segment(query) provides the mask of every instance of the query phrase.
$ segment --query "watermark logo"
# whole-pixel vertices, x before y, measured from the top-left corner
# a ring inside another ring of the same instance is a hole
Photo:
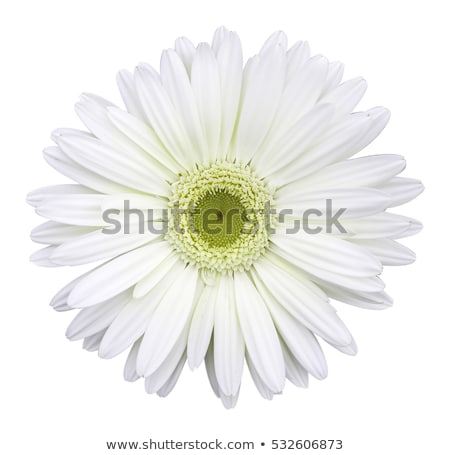
[[[247,209],[231,208],[224,210],[217,208],[208,208],[202,211],[192,205],[182,209],[176,202],[171,208],[155,209],[150,208],[145,210],[132,207],[129,200],[125,200],[121,209],[111,208],[104,211],[101,216],[106,226],[101,230],[105,234],[117,234],[121,232],[125,234],[136,233],[143,234],[147,232],[155,234],[166,234],[170,228],[182,234],[187,227],[193,234],[202,232],[211,235],[221,234],[230,235],[235,235],[238,226],[241,234],[254,234],[263,228],[270,234],[283,228],[286,234],[295,234],[302,230],[308,234],[330,233],[335,232],[343,234],[348,233],[339,220],[344,215],[346,208],[334,208],[332,199],[325,199],[325,211],[312,207],[300,211],[292,208],[284,208],[277,210],[267,201],[262,209]]]

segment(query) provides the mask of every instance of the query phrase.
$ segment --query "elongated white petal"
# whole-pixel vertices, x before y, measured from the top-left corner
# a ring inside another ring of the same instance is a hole
[[[339,118],[352,112],[363,96],[367,88],[367,83],[363,78],[357,77],[341,84],[322,98],[321,102],[334,104],[336,107],[335,118]]]
[[[225,395],[235,395],[238,391],[240,386],[243,369],[245,346],[237,314],[233,279],[228,275],[222,275],[220,279],[215,308],[214,331],[214,358],[215,374],[219,386]]]
[[[372,155],[341,161],[326,167],[307,177],[294,182],[279,189],[277,193],[280,197],[286,195],[293,197],[299,192],[300,184],[303,192],[324,188],[346,188],[350,186],[357,187],[370,187],[377,186],[382,189],[379,185],[387,181],[402,171],[405,167],[406,163],[403,157],[398,155]]]
[[[261,297],[246,273],[235,273],[234,278],[236,306],[240,325],[244,339],[248,356],[258,375],[271,391],[275,393],[281,392],[284,386],[285,378],[285,367],[281,349],[279,342],[277,333],[269,313]]]
[[[59,196],[71,196],[81,194],[96,194],[94,191],[81,185],[71,184],[64,184],[60,185],[55,185],[44,187],[39,188],[31,192],[27,196],[27,203],[34,207],[38,207],[45,201],[53,198]]]
[[[380,263],[373,255],[361,248],[344,240],[325,234],[308,234],[301,232],[294,235],[288,235],[276,234],[271,237],[271,241],[279,247],[291,255],[296,257],[298,264],[309,264],[317,269],[321,269],[340,274],[362,277],[374,276],[381,273],[382,268]]]
[[[167,184],[159,177],[155,174],[155,170],[150,161],[145,159],[140,153],[132,153],[133,149],[127,150],[126,155],[120,150],[107,145],[99,140],[86,137],[82,137],[69,135],[62,135],[57,140],[58,146],[71,158],[75,161],[93,172],[101,174],[118,183],[140,191],[142,191],[163,196],[167,196],[169,190]]]
[[[105,330],[102,330],[102,331],[87,337],[84,339],[82,347],[89,352],[93,352],[98,351],[101,342],[105,333]]]
[[[176,384],[183,370],[186,360],[186,352],[180,359],[175,369],[172,374],[163,386],[158,390],[157,395],[161,397],[165,397],[172,391]]]
[[[298,73],[300,69],[310,57],[310,48],[308,42],[304,41],[297,41],[292,47],[288,49],[287,54],[286,82],[286,84],[290,83],[293,78],[297,77]]]
[[[71,224],[64,224],[52,221],[48,221],[31,230],[31,238],[34,242],[48,244],[58,245],[75,239],[83,235],[90,233],[96,229],[95,227],[70,225]]]
[[[286,310],[309,329],[321,337],[334,345],[345,346],[349,344],[352,339],[351,335],[336,313],[333,307],[326,301],[313,296],[311,292],[305,287],[303,283],[276,267],[266,260],[260,260],[254,266],[259,276],[271,293]]]
[[[390,238],[394,239],[401,238],[408,235],[407,233],[412,226],[416,227],[419,231],[421,228],[421,223],[411,218],[396,214],[385,212],[360,218],[342,220],[342,225],[346,232],[346,236],[351,235],[351,238],[362,239],[367,239]],[[416,232],[415,227],[412,232]]]
[[[146,295],[141,299],[132,298],[110,325],[106,332],[99,351],[99,356],[105,358],[111,358],[120,353],[138,340],[144,333],[148,326],[151,316],[159,303],[168,290],[172,282],[170,275],[168,275],[162,280]]]
[[[160,163],[162,170],[169,178],[174,176],[176,172],[182,169],[181,165],[170,152],[166,149],[152,129],[147,124],[135,117],[119,109],[111,107],[108,110],[107,114],[112,123],[124,134],[150,156],[156,163]]]
[[[58,195],[54,195],[43,199],[36,207],[36,213],[51,220],[61,223],[83,226],[103,226],[107,224],[103,219],[101,209],[101,201],[104,195],[98,194],[74,194]]]
[[[189,154],[191,151],[191,146],[185,130],[174,107],[171,102],[169,97],[162,84],[159,76],[154,69],[146,65],[140,65],[135,71],[136,88],[140,98],[147,120],[165,147],[169,152],[183,167],[188,168],[194,163],[194,154],[189,160]]]
[[[314,335],[301,323],[296,319],[287,311],[283,307],[274,297],[260,278],[258,274],[254,273],[252,275],[258,285],[258,291],[263,298],[271,314],[279,334],[291,351],[293,355],[302,366],[311,374],[318,379],[324,379],[327,375],[327,366],[325,358],[318,342]]]
[[[216,51],[216,55],[221,83],[221,124],[220,143],[217,154],[218,159],[224,159],[227,155],[231,158],[230,144],[234,132],[238,110],[241,91],[243,58],[240,40],[236,33],[232,32],[226,32]]]
[[[301,242],[296,243],[292,235],[272,237],[273,245],[270,249],[282,258],[315,278],[346,287],[369,292],[376,292],[384,289],[384,284],[375,275],[381,272],[381,263],[374,256],[360,248],[356,250],[352,244],[347,254],[343,252],[346,248],[339,254],[338,250],[346,244],[340,245],[334,243],[333,237],[320,234],[310,235],[310,238],[314,237],[314,241],[305,243],[306,249],[302,249]],[[353,255],[350,250],[353,250],[355,262],[350,259]],[[326,237],[323,243],[320,242],[321,236]],[[320,248],[324,248],[321,253]],[[318,250],[314,251],[317,246]]]
[[[215,160],[221,131],[221,85],[219,67],[215,56],[211,48],[206,44],[200,44],[196,52],[192,64],[191,83],[197,106],[199,117],[206,143],[207,150],[206,157],[208,163]]]
[[[304,177],[327,165],[349,157],[356,153],[358,145],[362,137],[366,134],[370,124],[370,117],[365,114],[358,115],[353,114],[340,125],[340,126],[330,133],[322,140],[307,149],[305,153],[299,154],[298,158],[293,160],[288,166],[272,175],[271,180],[275,186],[284,186],[290,182]]]
[[[334,112],[334,106],[323,104],[315,107],[301,118],[289,129],[281,135],[269,134],[257,154],[253,157],[252,162],[262,175],[268,176],[272,186],[272,175],[290,165],[294,161],[298,159],[299,155],[307,150],[320,136],[326,132]]]
[[[288,43],[286,34],[282,31],[277,31],[270,35],[264,43],[259,53],[261,55],[267,52],[270,52],[272,48],[276,47],[280,47],[285,53],[287,48],[287,43]]]
[[[165,294],[153,313],[149,324],[142,341],[137,360],[137,371],[139,375],[149,376],[161,365],[177,341],[183,329],[190,318],[194,304],[194,299],[197,283],[197,271],[193,268],[180,263],[171,271],[171,278],[175,281]]]
[[[191,71],[192,63],[194,58],[195,52],[195,47],[192,42],[188,39],[184,37],[179,37],[175,42],[174,48],[176,53],[178,54],[185,67],[188,74],[190,75]]]
[[[81,308],[90,306],[114,296],[132,286],[158,265],[169,254],[170,250],[165,242],[152,242],[149,244],[122,255],[104,264],[83,278],[75,287],[72,291],[68,299],[68,305]]]
[[[128,290],[106,301],[91,307],[83,309],[76,316],[67,329],[66,336],[71,340],[76,340],[90,336],[102,330],[107,328],[114,319],[131,298],[131,292]]]
[[[277,197],[276,203],[279,210],[288,209],[294,216],[301,217],[311,214],[313,218],[318,217],[331,216],[335,213],[342,210],[340,217],[345,218],[357,218],[379,213],[386,209],[390,204],[391,199],[388,194],[379,190],[371,188],[341,188],[335,189],[307,192],[291,193],[287,195]]]
[[[129,352],[124,368],[124,378],[126,381],[133,382],[139,379],[139,375],[137,375],[136,368],[136,361],[138,352],[142,338],[139,338],[133,345]]]
[[[325,82],[322,91],[321,97],[323,97],[329,93],[337,87],[340,83],[343,75],[344,70],[344,66],[341,62],[335,61],[328,64],[328,70]]]
[[[214,339],[212,338],[205,357],[205,367],[210,384],[213,391],[216,396],[220,398],[220,388],[217,379],[215,371],[214,352]]]
[[[309,378],[308,377],[308,372],[294,356],[289,348],[288,348],[283,339],[281,339],[280,342],[283,352],[284,359],[286,368],[286,378],[298,387],[308,387]]]
[[[204,133],[202,129],[196,102],[187,71],[178,55],[172,50],[168,50],[162,53],[161,62],[161,81],[171,100],[175,108],[186,131],[192,146],[192,158],[195,158],[196,162],[204,163],[208,163],[208,151]]]
[[[414,179],[399,177],[395,177],[390,180],[378,186],[378,188],[390,195],[391,201],[390,207],[398,206],[406,203],[412,200],[424,191],[424,187],[421,181]]]
[[[416,257],[413,251],[391,239],[349,239],[349,241],[368,249],[375,256],[385,265],[405,265],[414,262]]]
[[[323,89],[327,76],[329,64],[327,59],[322,56],[316,56],[309,59],[299,68],[296,74],[292,74],[283,91],[280,102],[272,127],[271,134],[282,134],[298,120],[303,115],[313,108]]]
[[[168,167],[162,165],[154,156],[151,152],[158,152],[154,150],[163,147],[156,145],[148,152],[144,149],[140,147],[140,144],[134,141],[135,135],[129,137],[127,129],[119,121],[114,121],[111,112],[120,114],[115,115],[121,119],[127,118],[128,122],[140,123],[140,120],[116,107],[112,104],[96,96],[89,94],[83,94],[80,101],[76,106],[77,113],[81,119],[92,133],[103,142],[119,152],[125,151],[135,161],[151,171],[150,177],[157,176],[164,181],[175,176]],[[150,135],[147,131],[146,138]],[[156,139],[153,142],[157,144]]]
[[[44,158],[49,165],[65,176],[85,186],[102,193],[108,194],[116,192],[125,192],[130,191],[130,188],[112,181],[83,167],[70,158],[58,147],[47,147],[43,152]]]
[[[117,73],[116,79],[124,103],[128,112],[137,118],[145,121],[145,115],[137,92],[134,78],[133,74],[126,70],[122,70]]]
[[[255,385],[258,390],[263,398],[270,400],[273,398],[274,393],[265,383],[262,379],[254,365],[250,356],[246,353],[246,360],[249,371]]]
[[[186,358],[185,350],[186,352],[187,327],[180,336],[178,340],[172,348],[166,359],[164,361],[151,375],[145,377],[145,386],[146,392],[151,394],[159,391],[167,382],[171,377],[179,365],[181,360],[183,365],[184,365]]]
[[[243,89],[240,107],[240,115],[236,135],[236,158],[245,163],[249,161],[258,149],[269,129],[279,104],[284,84],[286,60],[286,56],[281,47],[274,47],[263,55],[253,57],[247,64],[244,72]]]
[[[51,260],[51,256],[55,250],[56,246],[51,245],[38,250],[30,256],[30,261],[37,265],[45,267],[54,267],[60,264],[55,263]]]
[[[114,257],[141,246],[153,240],[158,235],[146,232],[144,233],[134,233],[125,234],[121,232],[118,234],[110,234],[106,233],[102,230],[96,230],[96,231],[81,235],[77,238],[61,245],[56,248],[51,255],[51,259],[55,264],[62,265],[78,265],[92,262],[103,259]]]
[[[189,335],[187,349],[188,362],[191,369],[198,368],[203,361],[210,343],[214,324],[215,305],[217,298],[217,286],[205,286],[205,287],[196,305],[189,330]]]

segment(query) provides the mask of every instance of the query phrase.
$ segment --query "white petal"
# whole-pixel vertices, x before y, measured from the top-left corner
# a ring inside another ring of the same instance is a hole
[[[356,277],[367,277],[376,275],[382,272],[382,267],[379,261],[371,254],[362,248],[343,240],[327,234],[307,234],[301,231],[297,233],[289,235],[277,234],[272,235],[270,239],[276,245],[295,259],[294,264],[313,267],[310,269],[321,269],[332,273],[355,276]]]
[[[309,211],[314,210],[312,218],[325,216],[325,214],[331,215],[335,213],[339,210],[344,210],[339,218],[356,218],[376,214],[386,209],[389,205],[391,200],[388,194],[376,189],[370,188],[345,188],[321,190],[306,192],[302,191],[302,184],[298,182],[297,191],[296,195],[292,192],[286,196],[282,195],[276,198],[276,203],[278,210],[288,209],[292,212],[293,216],[300,217],[305,216]]]
[[[141,279],[162,262],[163,259],[168,256],[170,250],[165,241],[154,242],[124,254],[102,265],[98,268],[91,272],[78,283],[72,291],[68,299],[68,305],[81,308],[90,306],[114,296],[132,286]]]
[[[157,370],[145,378],[145,391],[150,394],[158,392],[169,380],[177,369],[181,362],[184,367],[186,356],[186,346],[187,330],[184,330],[183,334],[179,338],[179,339],[173,347],[167,357]]]
[[[283,339],[280,340],[283,352],[286,369],[286,378],[298,387],[302,387],[307,388],[309,382],[308,373],[305,369],[295,357],[285,343]]]
[[[300,243],[297,245],[292,235],[288,235],[276,238],[277,242],[282,244],[282,248],[274,244],[270,249],[288,263],[309,274],[314,279],[321,279],[347,288],[370,292],[376,292],[384,289],[384,284],[375,275],[381,272],[381,264],[375,257],[361,249],[353,251],[357,263],[352,262],[350,248],[347,255],[342,249],[341,253],[337,253],[342,245],[334,244],[331,236],[322,234],[309,235],[319,242],[315,247],[313,242],[303,250]],[[328,238],[322,244],[318,235]],[[329,242],[328,248],[324,246]],[[275,240],[275,235],[270,238]],[[318,250],[314,253],[316,246]]]
[[[66,336],[71,340],[78,340],[94,334],[108,327],[114,319],[129,301],[131,297],[131,292],[128,290],[104,302],[88,308],[82,309],[73,320],[67,329]]]
[[[310,57],[310,51],[309,44],[305,41],[297,41],[287,52],[287,62],[286,79],[286,83],[289,83],[292,79],[296,77],[300,69]]]
[[[328,130],[330,122],[334,112],[334,106],[322,104],[315,107],[297,121],[291,128],[280,135],[270,133],[256,155],[252,158],[252,163],[262,175],[267,176],[272,180],[272,175],[276,172],[295,161],[301,153],[305,151],[323,134]],[[284,182],[279,185],[289,183]]]
[[[68,178],[94,190],[98,192],[108,194],[118,192],[126,192],[131,190],[127,187],[114,182],[87,169],[80,165],[70,158],[57,147],[47,147],[43,152],[44,158],[49,165]]]
[[[70,241],[95,230],[95,227],[77,226],[76,225],[64,224],[52,221],[48,221],[31,230],[31,238],[34,242],[41,243],[58,245]]]
[[[192,151],[197,162],[208,163],[208,154],[207,145],[201,125],[195,98],[186,69],[176,52],[172,50],[168,50],[163,52],[161,59],[161,81],[171,100],[182,122],[193,147]]]
[[[234,275],[236,305],[238,317],[248,356],[258,375],[266,386],[274,393],[278,393],[283,390],[285,379],[285,367],[281,349],[277,333],[269,313],[263,301],[246,273],[241,272]]]
[[[101,98],[90,94],[83,94],[80,101],[76,106],[76,110],[80,118],[92,133],[103,142],[109,145],[120,153],[126,154],[146,168],[152,169],[152,176],[155,175],[164,180],[173,178],[174,174],[166,167],[161,164],[151,153],[144,150],[133,139],[133,137],[128,137],[127,130],[121,127],[120,122],[114,122],[110,113],[119,111],[122,113],[117,115],[120,119],[127,118],[129,123],[131,118],[136,123],[140,123],[140,120],[125,112],[119,109],[112,104]],[[152,151],[159,146],[155,146]],[[165,152],[160,150],[160,154]]]
[[[178,54],[184,65],[188,74],[192,73],[191,72],[192,62],[194,58],[195,52],[195,47],[192,42],[188,39],[184,37],[179,37],[175,42],[174,50]]]
[[[103,337],[105,332],[105,330],[103,330],[99,332],[84,339],[82,347],[86,350],[90,352],[94,352],[98,350]]]
[[[330,63],[328,67],[328,71],[326,80],[323,89],[321,96],[323,97],[336,88],[341,82],[344,70],[344,65],[340,62],[336,61]]]
[[[364,135],[360,139],[354,147],[352,154],[356,154],[363,149],[373,141],[381,132],[386,126],[390,118],[390,111],[383,107],[377,107],[370,109],[362,114],[368,116],[369,120],[369,125],[368,129]]]
[[[261,55],[265,53],[266,52],[270,52],[272,48],[279,46],[285,52],[286,52],[287,46],[287,38],[286,34],[282,31],[276,31],[266,40],[261,49],[259,53]]]
[[[416,257],[413,251],[391,239],[349,239],[349,241],[366,248],[381,261],[383,265],[406,265],[414,262]]]
[[[391,237],[392,238],[398,239],[414,235],[421,231],[423,227],[422,223],[420,221],[410,218],[407,220],[409,221],[409,225],[405,230],[398,233],[394,236],[393,234]]]
[[[83,194],[96,194],[94,191],[81,185],[73,184],[62,184],[60,185],[55,185],[44,187],[39,188],[31,192],[27,196],[27,203],[35,207],[40,206],[43,202],[56,196],[74,195]]]
[[[285,272],[274,266],[268,261],[264,259],[257,262],[254,266],[259,276],[271,293],[286,310],[307,328],[334,345],[343,346],[350,344],[352,337],[348,330],[337,315],[335,310],[326,300],[314,297],[301,281],[292,277]]]
[[[385,212],[360,218],[342,220],[342,225],[347,233],[346,236],[351,235],[351,238],[362,239],[367,239],[390,238],[394,239],[409,235],[412,235],[421,230],[421,223],[411,218],[396,214]],[[409,229],[413,227],[418,227],[413,229],[411,234],[408,234]]]
[[[108,116],[113,124],[143,150],[154,160],[162,165],[164,171],[168,174],[169,178],[173,178],[176,173],[182,169],[181,164],[166,150],[153,130],[147,124],[131,115],[119,109],[113,108],[108,108]]]
[[[328,295],[332,298],[351,305],[367,309],[380,310],[388,308],[392,306],[393,301],[391,297],[383,291],[379,292],[365,292],[346,289],[336,285],[327,283],[323,281],[319,281],[318,283]]]
[[[406,163],[403,157],[398,155],[371,155],[338,162],[334,164],[330,165],[307,177],[292,183],[278,190],[278,195],[292,195],[297,194],[300,183],[303,191],[310,191],[314,189],[327,188],[343,188],[351,186],[354,187],[368,187],[377,186],[393,177],[402,171],[405,167]]]
[[[62,223],[83,226],[102,226],[106,224],[102,217],[101,206],[101,201],[104,196],[100,194],[67,194],[63,195],[53,194],[55,195],[43,198],[42,202],[38,203],[36,209],[36,213],[42,216],[57,222]]]
[[[239,122],[236,134],[236,158],[245,163],[249,161],[258,149],[270,127],[279,104],[285,80],[286,54],[281,47],[274,47],[262,55],[256,56],[249,60],[244,70]]]
[[[176,384],[182,371],[183,371],[184,365],[186,361],[186,354],[184,353],[177,365],[177,366],[170,377],[164,385],[158,390],[157,394],[161,397],[165,397],[172,391]]]
[[[211,46],[216,55],[219,50],[227,36],[231,33],[229,31],[226,27],[222,26],[215,30]]]
[[[117,256],[128,251],[130,251],[147,243],[154,239],[157,235],[146,232],[144,233],[135,233],[125,234],[121,232],[117,234],[110,234],[106,233],[102,230],[96,230],[96,231],[85,234],[71,241],[65,243],[57,247],[53,252],[50,259],[56,264],[61,265],[78,265],[92,262]]]
[[[246,359],[248,368],[254,383],[256,387],[260,393],[263,398],[270,400],[273,398],[274,393],[264,382],[260,376],[252,361],[250,357],[246,353]]]
[[[227,32],[216,52],[221,84],[221,105],[222,109],[221,120],[221,128],[220,145],[218,149],[217,159],[221,160],[225,158],[227,154],[235,127],[241,90],[242,76],[242,67],[243,61],[241,44],[238,35],[233,32]]]
[[[302,366],[311,374],[318,379],[324,379],[327,375],[327,367],[325,358],[318,342],[313,334],[302,324],[287,312],[274,298],[268,291],[262,280],[253,272],[253,276],[258,285],[258,291],[263,298],[271,314],[277,328],[279,334],[291,351],[293,355]]]
[[[271,182],[274,186],[281,187],[293,181],[304,177],[328,165],[351,156],[357,151],[357,147],[361,139],[367,133],[370,123],[370,117],[365,114],[353,114],[347,118],[318,142],[311,146],[305,149],[300,148],[297,156],[291,155],[293,159],[288,166],[270,176]]]
[[[357,77],[341,84],[333,90],[325,95],[321,100],[321,102],[334,104],[336,106],[335,119],[346,115],[352,112],[363,96],[367,88],[367,83],[363,78]]]
[[[152,316],[142,341],[137,360],[137,370],[138,374],[147,376],[155,372],[164,361],[177,341],[183,329],[186,325],[191,316],[193,307],[195,302],[194,299],[198,278],[197,270],[183,264],[180,261],[170,274],[173,284],[168,290],[156,308]]]
[[[67,305],[67,299],[69,295],[72,291],[75,286],[90,272],[88,272],[73,280],[66,285],[59,291],[57,293],[50,302],[50,306],[57,311],[64,311],[73,310],[73,308]]]
[[[159,75],[154,69],[146,65],[140,65],[135,71],[136,87],[147,119],[153,129],[170,154],[175,157],[176,161],[182,164],[184,168],[188,169],[194,164],[195,160],[193,156],[190,157],[191,145],[183,126],[180,122],[179,117],[167,93],[162,85]]]
[[[179,256],[175,252],[171,251],[166,255],[168,256],[163,257],[157,265],[152,268],[150,272],[137,282],[133,290],[133,297],[137,299],[144,297],[147,293],[151,291],[165,276],[170,274],[172,269],[177,266],[177,264],[179,261]]]
[[[228,275],[221,275],[215,308],[214,335],[214,356],[215,374],[220,388],[225,395],[231,396],[237,394],[240,386],[243,369],[245,346],[238,318],[235,299],[234,284],[232,278]]]
[[[391,199],[390,207],[398,206],[406,203],[412,200],[422,193],[425,189],[421,181],[414,179],[399,177],[394,177],[389,181],[385,182],[381,185],[378,186],[378,188],[390,195]]]
[[[191,80],[192,88],[196,101],[200,120],[206,141],[208,162],[215,160],[221,131],[221,84],[218,64],[212,49],[206,44],[200,44],[195,54],[192,66]]]
[[[150,161],[146,159],[141,153],[130,148],[125,153],[121,150],[111,147],[96,139],[71,135],[62,135],[56,139],[59,147],[71,158],[79,164],[94,172],[104,176],[118,183],[143,192],[165,196],[169,195],[169,189],[167,184],[155,174],[155,170]]]
[[[39,266],[48,267],[54,267],[59,265],[51,261],[51,256],[55,250],[56,246],[47,246],[47,247],[40,249],[33,253],[30,257],[30,261]]]
[[[137,375],[136,368],[136,360],[138,352],[142,338],[139,338],[133,345],[129,352],[124,368],[124,378],[126,381],[133,382],[139,379],[139,375]]]
[[[210,384],[213,391],[218,398],[220,395],[220,387],[219,387],[215,371],[214,352],[214,342],[212,338],[205,357],[205,367]]]
[[[214,324],[215,307],[217,296],[217,286],[205,286],[195,308],[190,327],[187,350],[188,362],[191,369],[198,368],[203,361],[210,343]]]
[[[127,111],[138,119],[145,120],[145,115],[142,108],[136,88],[133,74],[126,70],[122,70],[117,73],[117,83],[123,100],[126,107]]]
[[[300,67],[296,73],[291,75],[291,79],[287,82],[282,94],[279,107],[276,114],[272,127],[271,134],[282,133],[292,126],[299,118],[313,108],[323,90],[326,79],[329,64],[327,59],[322,56],[316,56],[309,59]]]
[[[105,334],[99,349],[99,356],[108,359],[116,356],[138,340],[144,333],[149,323],[152,314],[162,297],[169,287],[169,282],[166,280],[152,290],[148,295],[141,299],[131,299],[123,308],[109,326]],[[143,376],[139,373],[138,376]]]

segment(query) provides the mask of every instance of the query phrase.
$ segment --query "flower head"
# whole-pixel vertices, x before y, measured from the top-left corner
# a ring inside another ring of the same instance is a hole
[[[310,54],[307,42],[298,42],[289,48],[283,32],[273,34],[243,68],[241,45],[238,36],[222,27],[216,31],[212,44],[194,45],[184,37],[177,40],[173,49],[162,52],[160,72],[143,63],[132,73],[120,71],[118,83],[126,111],[95,95],[83,94],[75,109],[89,131],[57,129],[52,136],[56,145],[43,151],[48,164],[77,183],[35,189],[27,198],[39,215],[50,219],[32,231],[33,240],[49,245],[32,256],[32,261],[45,266],[77,265],[107,260],[64,287],[50,303],[58,311],[81,309],[66,332],[71,340],[84,339],[84,347],[107,359],[129,349],[124,375],[129,382],[144,376],[146,391],[164,396],[173,389],[186,362],[193,369],[205,363],[211,387],[227,408],[236,405],[245,362],[258,389],[266,399],[282,391],[286,378],[299,387],[307,387],[309,374],[322,380],[328,373],[318,337],[346,354],[356,354],[356,343],[328,300],[333,299],[364,308],[383,309],[392,303],[379,276],[384,265],[402,265],[414,261],[414,254],[395,240],[414,234],[422,228],[418,221],[386,211],[414,198],[424,189],[419,181],[396,176],[405,168],[405,160],[396,154],[354,157],[380,133],[389,120],[389,112],[380,106],[364,112],[353,112],[367,86],[361,77],[341,83],[344,65]]]

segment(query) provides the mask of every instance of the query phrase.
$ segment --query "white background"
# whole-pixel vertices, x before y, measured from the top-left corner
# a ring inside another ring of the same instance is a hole
[[[40,1],[9,1],[0,11],[0,75],[2,236],[1,241],[2,280],[0,310],[1,364],[1,423],[0,452],[11,454],[103,454],[106,440],[226,440],[266,442],[256,453],[269,453],[271,439],[343,439],[342,454],[400,454],[413,453],[448,454],[449,398],[449,217],[448,213],[449,97],[449,33],[445,1],[230,1]],[[210,390],[203,367],[193,373],[186,369],[173,393],[166,399],[146,395],[142,381],[130,385],[122,379],[123,356],[107,362],[81,349],[80,343],[70,343],[63,334],[74,314],[53,312],[48,306],[49,299],[71,278],[81,273],[81,269],[43,269],[29,264],[28,255],[38,247],[29,240],[29,230],[41,221],[25,203],[25,194],[36,187],[67,181],[46,165],[40,151],[50,143],[49,134],[56,126],[82,127],[72,108],[81,91],[94,92],[121,104],[115,81],[115,71],[146,61],[157,67],[161,50],[173,46],[174,39],[183,34],[195,42],[210,41],[215,28],[223,24],[240,34],[246,58],[254,54],[268,35],[279,28],[286,31],[291,42],[307,38],[314,52],[346,63],[345,79],[363,74],[370,85],[360,109],[381,105],[391,108],[393,118],[385,131],[366,153],[399,153],[408,159],[405,176],[421,178],[427,187],[425,193],[400,211],[424,221],[424,232],[404,242],[416,251],[419,260],[412,266],[384,270],[387,291],[395,297],[395,307],[381,313],[335,304],[359,344],[359,355],[351,358],[324,346],[329,363],[329,378],[321,382],[312,379],[308,390],[287,386],[283,394],[270,402],[261,398],[246,374],[236,409],[226,411]]]

